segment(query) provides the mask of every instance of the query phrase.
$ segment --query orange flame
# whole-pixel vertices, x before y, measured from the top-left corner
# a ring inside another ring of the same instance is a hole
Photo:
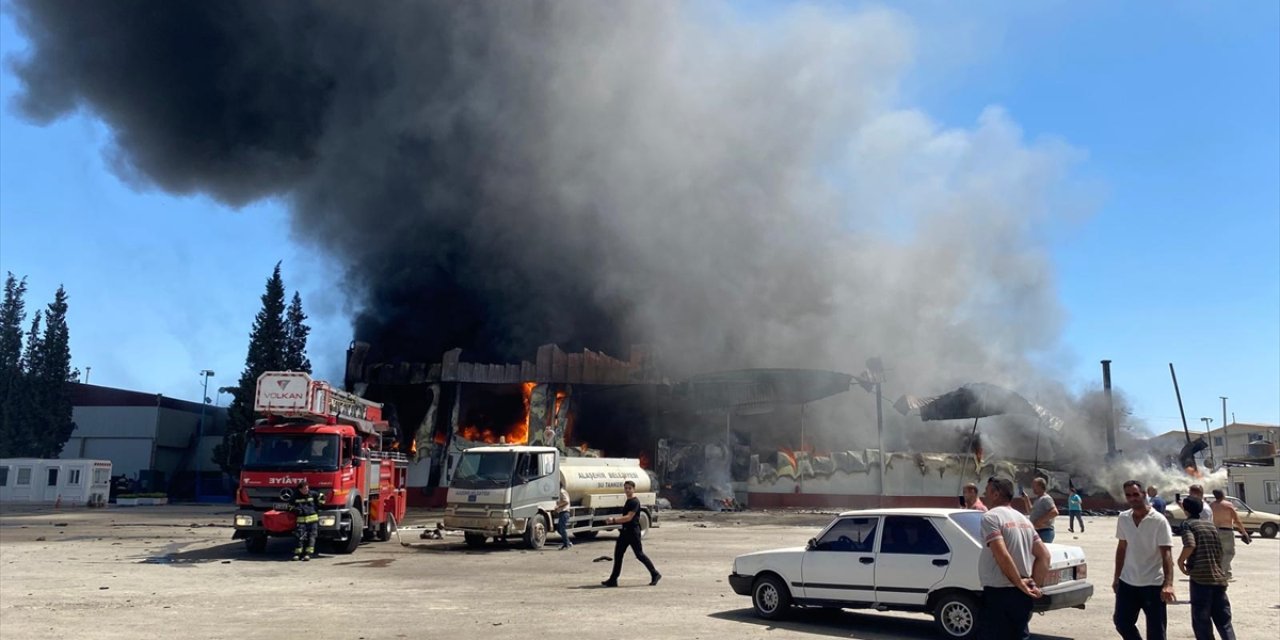
[[[563,403],[567,396],[566,392],[562,390],[555,392],[554,409],[554,416],[559,416]]]
[[[1198,479],[1203,478],[1202,474],[1197,467],[1193,466],[1189,466],[1185,468],[1186,474],[1191,477]]]
[[[472,442],[480,442],[490,444],[527,444],[529,440],[531,413],[530,409],[532,392],[537,383],[525,381],[522,385],[522,396],[524,411],[523,420],[513,425],[504,433],[496,433],[491,429],[482,429],[473,425],[468,425],[460,427],[457,432],[460,437]]]
[[[646,469],[652,469],[651,461],[649,455],[645,452],[641,452],[639,455],[639,461],[641,468]]]
[[[433,437],[433,441],[438,445],[443,445],[446,443],[447,437],[444,431],[442,429],[441,431],[437,431]]]

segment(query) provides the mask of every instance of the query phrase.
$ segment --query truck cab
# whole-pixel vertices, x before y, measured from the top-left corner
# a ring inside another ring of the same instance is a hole
[[[592,537],[600,531],[619,528],[605,523],[607,516],[620,514],[625,501],[622,485],[626,479],[637,484],[636,495],[641,504],[641,525],[643,533],[657,520],[655,495],[649,491],[650,479],[636,459],[598,458],[566,458],[556,448],[533,446],[490,446],[473,448],[464,452],[455,470],[447,496],[447,505],[443,523],[446,528],[462,531],[469,546],[480,546],[491,536],[500,541],[519,536],[529,548],[537,549],[543,545],[552,526],[552,517],[562,483],[570,495],[570,532],[580,537]]]

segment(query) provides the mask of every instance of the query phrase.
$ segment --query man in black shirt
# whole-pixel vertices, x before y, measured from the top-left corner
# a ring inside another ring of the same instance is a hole
[[[607,524],[622,524],[615,547],[613,568],[610,577],[601,584],[606,587],[616,587],[620,575],[623,558],[628,547],[632,547],[637,558],[649,571],[651,576],[650,586],[656,585],[662,577],[648,557],[644,553],[641,540],[640,519],[641,506],[635,495],[635,483],[628,479],[624,484],[624,491],[627,497],[621,516],[607,518]]]

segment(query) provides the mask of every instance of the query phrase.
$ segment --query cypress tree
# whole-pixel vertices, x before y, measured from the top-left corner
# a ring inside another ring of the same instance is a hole
[[[285,325],[286,331],[285,366],[287,370],[305,372],[310,374],[312,370],[311,364],[306,354],[307,340],[311,328],[305,322],[308,316],[303,311],[301,298],[299,293],[295,292],[287,312]]]
[[[22,364],[23,334],[22,324],[25,319],[25,304],[23,299],[26,291],[26,278],[18,279],[10,271],[5,280],[3,300],[0,304],[0,457],[14,457],[18,453],[16,448],[20,438],[18,431],[21,410],[18,405],[22,403],[21,382],[23,377]]]
[[[256,316],[251,333],[245,365],[237,385],[232,391],[232,399],[228,408],[227,428],[221,445],[215,448],[214,459],[224,471],[231,474],[238,474],[243,460],[246,434],[254,424],[253,402],[257,378],[265,371],[284,370],[286,366],[285,354],[288,335],[285,316],[285,290],[281,275],[281,263],[277,263],[261,297],[262,307]]]
[[[68,384],[72,379],[69,333],[66,317],[68,306],[68,297],[64,287],[60,285],[55,294],[54,301],[47,306],[45,313],[45,325],[38,351],[28,365],[28,376],[37,392],[33,397],[39,397],[41,419],[36,422],[35,444],[38,457],[57,458],[74,429],[72,418],[72,407]]]

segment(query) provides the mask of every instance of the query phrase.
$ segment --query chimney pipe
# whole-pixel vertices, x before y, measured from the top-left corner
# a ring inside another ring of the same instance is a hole
[[[1103,379],[1103,386],[1105,395],[1107,412],[1106,431],[1107,448],[1108,456],[1114,456],[1116,452],[1115,441],[1115,425],[1110,366],[1111,360],[1101,360]]]

